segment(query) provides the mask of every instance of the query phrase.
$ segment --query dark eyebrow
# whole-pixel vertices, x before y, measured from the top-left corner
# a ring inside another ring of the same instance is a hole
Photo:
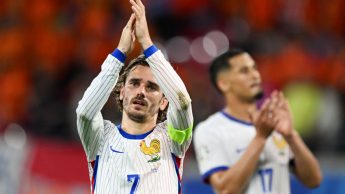
[[[157,88],[159,88],[159,85],[153,82],[149,81],[148,80],[148,85],[151,85]]]
[[[142,80],[139,78],[132,78],[127,81],[131,82],[140,82]]]

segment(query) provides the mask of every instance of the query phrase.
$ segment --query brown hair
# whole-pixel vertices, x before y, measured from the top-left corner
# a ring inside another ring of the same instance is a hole
[[[138,57],[130,61],[130,63],[122,68],[117,82],[113,91],[115,95],[116,105],[117,103],[118,108],[121,112],[123,111],[123,107],[122,100],[120,100],[120,92],[122,88],[123,87],[124,87],[126,80],[131,70],[135,67],[139,65],[145,66],[149,67],[149,65],[145,59],[144,55],[139,55]],[[163,111],[159,110],[157,119],[157,123],[164,122],[162,121],[166,120],[167,109],[168,105]]]

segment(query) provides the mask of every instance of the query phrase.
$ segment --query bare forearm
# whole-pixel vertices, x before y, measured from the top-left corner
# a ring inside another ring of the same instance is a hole
[[[322,172],[321,172],[319,164],[317,160],[312,153],[307,147],[301,138],[295,130],[290,137],[286,138],[287,142],[288,142],[291,149],[294,154],[295,166],[295,173],[302,183],[309,187],[316,187],[321,183],[322,177]]]
[[[218,192],[222,194],[239,193],[243,190],[249,178],[254,172],[261,153],[264,147],[266,140],[264,137],[256,136],[247,148],[245,152],[239,160],[224,173],[220,179],[218,179],[218,185],[216,184],[216,189],[218,187]]]
[[[153,43],[150,37],[146,37],[144,38],[140,39],[142,40],[138,40],[140,44],[141,45],[143,50],[145,50],[151,46],[153,45]]]

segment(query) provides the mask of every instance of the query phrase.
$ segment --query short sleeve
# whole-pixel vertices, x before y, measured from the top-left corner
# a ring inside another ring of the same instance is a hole
[[[229,168],[229,161],[227,157],[226,153],[223,147],[222,142],[217,134],[208,132],[212,130],[205,130],[204,126],[198,125],[195,131],[194,138],[194,149],[196,154],[199,170],[201,174],[203,180],[207,183],[210,176],[214,173],[220,171],[225,170]]]

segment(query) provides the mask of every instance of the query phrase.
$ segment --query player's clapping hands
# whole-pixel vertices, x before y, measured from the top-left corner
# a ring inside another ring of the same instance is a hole
[[[273,130],[274,130],[281,134],[286,138],[288,138],[292,135],[293,129],[292,118],[292,114],[288,102],[285,98],[282,92],[274,91],[269,98],[266,99],[260,109],[256,112],[250,112],[251,117],[252,121],[255,126],[257,130],[258,135],[262,135],[265,138],[269,136]]]
[[[127,54],[131,52],[133,50],[134,46],[135,39],[134,28],[135,15],[133,13],[126,25],[123,29],[121,37],[118,45],[118,49],[125,54]]]
[[[131,6],[133,12],[129,20],[126,25],[123,29],[121,37],[118,45],[118,49],[125,54],[126,54],[130,53],[133,49],[135,40],[136,38],[144,50],[151,46],[153,44],[150,36],[149,33],[146,17],[145,12],[145,8],[141,0],[130,0]]]
[[[152,45],[152,41],[150,36],[149,33],[146,17],[145,12],[145,7],[141,1],[142,0],[130,0],[132,7],[131,7],[136,18],[135,23],[135,34],[137,38],[138,41],[141,45],[144,50],[151,46]]]
[[[275,110],[273,112],[275,122],[276,120],[275,130],[281,134],[286,138],[288,138],[292,135],[293,129],[293,123],[292,114],[289,105],[288,101],[287,101],[282,93],[283,92],[280,92],[276,94],[278,100],[278,104]]]
[[[257,134],[262,137],[266,138],[271,134],[275,127],[277,123],[278,122],[274,120],[274,116],[273,111],[277,106],[279,104],[278,99],[275,93],[273,93],[270,98],[267,98],[259,110],[255,112],[251,111],[249,112],[250,114],[251,120],[257,130]]]

